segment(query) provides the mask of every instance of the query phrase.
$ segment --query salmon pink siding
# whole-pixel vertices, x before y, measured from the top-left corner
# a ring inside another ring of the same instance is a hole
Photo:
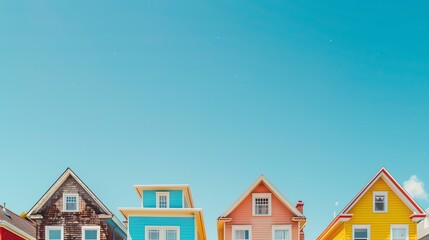
[[[262,182],[226,217],[228,218],[232,218],[232,222],[225,223],[225,240],[232,240],[232,225],[252,225],[252,240],[272,240],[272,225],[292,225],[292,240],[298,240],[298,223],[293,221],[292,222],[293,214],[273,193],[271,197],[272,207],[272,216],[252,216],[252,193],[271,193],[271,191],[267,188],[263,182]]]

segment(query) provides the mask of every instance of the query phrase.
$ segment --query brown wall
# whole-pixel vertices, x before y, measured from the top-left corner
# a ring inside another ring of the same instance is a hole
[[[114,239],[118,240],[121,239],[116,233],[113,237],[113,227],[108,224],[107,219],[100,219],[98,214],[106,214],[91,197],[71,175],[65,181],[45,204],[37,214],[41,214],[44,218],[41,220],[37,220],[37,239],[44,240],[45,238],[45,226],[63,226],[64,230],[64,240],[82,239],[82,226],[100,226],[100,240],[110,240]],[[63,206],[63,193],[79,193],[79,212],[62,212]]]

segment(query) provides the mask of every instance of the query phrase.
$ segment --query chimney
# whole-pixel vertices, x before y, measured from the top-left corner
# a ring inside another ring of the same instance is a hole
[[[296,207],[303,215],[304,211],[304,205],[303,201],[299,200],[297,203]]]

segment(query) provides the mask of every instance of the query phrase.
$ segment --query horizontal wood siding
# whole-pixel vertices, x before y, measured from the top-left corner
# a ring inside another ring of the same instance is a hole
[[[346,231],[347,235],[346,239],[352,240],[352,225],[370,225],[371,239],[390,239],[390,234],[391,224],[405,224],[409,226],[409,240],[417,240],[417,224],[409,219],[412,212],[389,187],[381,177],[367,192],[351,210],[350,213],[354,215],[351,220],[345,223]],[[384,191],[388,192],[388,213],[373,213],[373,191]]]
[[[244,199],[228,217],[233,220],[225,225],[225,240],[232,240],[232,225],[252,225],[252,240],[272,240],[272,225],[292,225],[292,240],[298,240],[298,224],[292,221],[293,214],[273,193],[272,198],[272,216],[252,216],[252,193],[270,193],[270,190],[266,187],[264,183],[262,183],[256,187],[251,194]]]
[[[129,219],[129,229],[130,239],[135,240],[145,240],[145,226],[176,226],[180,227],[180,240],[195,240],[195,222],[193,217],[156,217],[134,216],[130,216]]]
[[[160,191],[154,190],[144,190],[143,193],[143,207],[146,208],[155,208],[156,206],[156,192],[169,192],[170,206],[170,208],[182,208],[183,206],[183,199],[182,190],[158,190]]]

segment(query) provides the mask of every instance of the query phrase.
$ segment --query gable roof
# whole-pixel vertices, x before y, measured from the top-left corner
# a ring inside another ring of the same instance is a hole
[[[76,182],[86,191],[99,206],[106,214],[110,215],[112,219],[119,228],[126,234],[126,230],[124,226],[120,221],[99,199],[89,188],[71,169],[72,168],[67,168],[48,190],[38,201],[31,209],[27,215],[31,220],[32,215],[34,216],[44,205],[69,177],[73,177]]]
[[[6,208],[0,205],[0,227],[5,227],[9,230],[22,237],[25,239],[34,240],[36,236],[36,229],[32,222],[28,220],[23,218]],[[10,214],[8,216],[3,212],[6,211]]]
[[[352,214],[350,214],[350,211],[355,205],[368,191],[379,179],[383,179],[384,181],[392,190],[413,213],[410,217],[413,221],[418,221],[424,218],[426,215],[424,211],[415,201],[409,194],[393,177],[387,170],[383,167],[352,200],[328,226],[317,239],[321,239],[323,237],[340,222],[347,221],[352,218]]]
[[[243,194],[222,214],[219,218],[227,217],[231,212],[235,210],[236,207],[255,189],[260,183],[264,183],[267,188],[297,217],[304,217],[304,216],[290,201],[286,199],[286,197],[277,190],[271,182],[269,182],[267,178],[263,175],[261,175],[251,184],[249,188],[245,190]]]

